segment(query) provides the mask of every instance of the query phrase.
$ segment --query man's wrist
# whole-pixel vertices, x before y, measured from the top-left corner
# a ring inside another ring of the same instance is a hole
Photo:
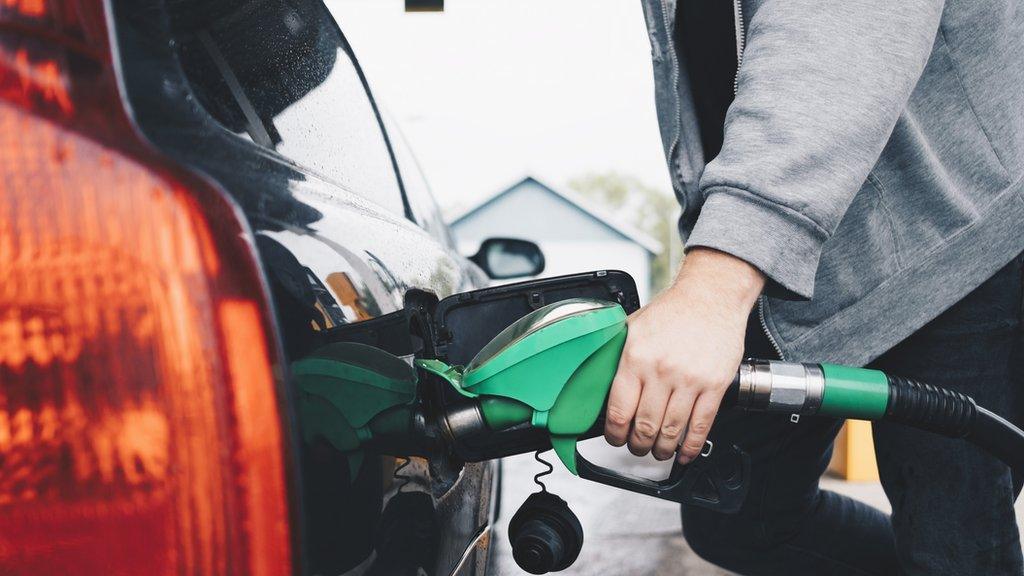
[[[761,271],[747,262],[730,254],[713,249],[700,247],[690,250],[670,291],[700,299],[728,310],[735,310],[738,316],[745,318],[752,308],[765,285],[766,277]]]

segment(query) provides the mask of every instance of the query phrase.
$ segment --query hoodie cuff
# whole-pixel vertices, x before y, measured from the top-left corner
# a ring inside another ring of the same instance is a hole
[[[728,253],[745,261],[761,270],[776,287],[780,287],[800,299],[810,299],[813,295],[815,278],[823,244],[828,236],[827,232],[805,216],[788,207],[771,202],[744,189],[720,186],[708,189],[699,216],[686,244],[686,251],[696,247],[705,247]]]

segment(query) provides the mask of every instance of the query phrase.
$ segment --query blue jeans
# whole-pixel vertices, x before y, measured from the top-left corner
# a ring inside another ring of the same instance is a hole
[[[823,417],[805,417],[795,424],[785,415],[721,413],[711,433],[716,442],[733,442],[751,453],[753,482],[747,501],[739,514],[725,515],[686,505],[682,511],[684,536],[697,554],[718,565],[745,575],[987,575],[1023,575],[1024,566],[1013,504],[1023,478],[1013,478],[1008,467],[970,444],[887,423],[874,424],[874,442],[882,483],[893,509],[892,517],[860,502],[819,488],[819,477],[825,471],[842,421]],[[872,367],[966,393],[1018,425],[1024,421],[1024,328],[1022,324],[1024,269],[1021,255],[968,296],[873,363]],[[746,356],[771,358],[771,349],[755,320],[748,331]]]

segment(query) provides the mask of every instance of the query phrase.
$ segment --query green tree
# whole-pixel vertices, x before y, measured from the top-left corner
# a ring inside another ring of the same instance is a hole
[[[671,194],[645,184],[635,177],[612,171],[600,173],[589,173],[571,179],[568,184],[571,189],[601,206],[611,213],[617,215],[635,228],[651,236],[661,242],[663,246],[661,253],[656,255],[652,263],[651,284],[655,293],[668,285],[676,263],[671,260],[682,254],[676,224],[678,213],[678,205]]]

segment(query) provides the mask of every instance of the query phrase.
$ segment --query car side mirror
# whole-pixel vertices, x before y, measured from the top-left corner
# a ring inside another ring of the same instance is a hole
[[[468,258],[480,267],[491,279],[500,280],[538,275],[545,269],[545,259],[540,248],[536,243],[524,240],[508,238],[490,238],[483,241],[477,253]]]

